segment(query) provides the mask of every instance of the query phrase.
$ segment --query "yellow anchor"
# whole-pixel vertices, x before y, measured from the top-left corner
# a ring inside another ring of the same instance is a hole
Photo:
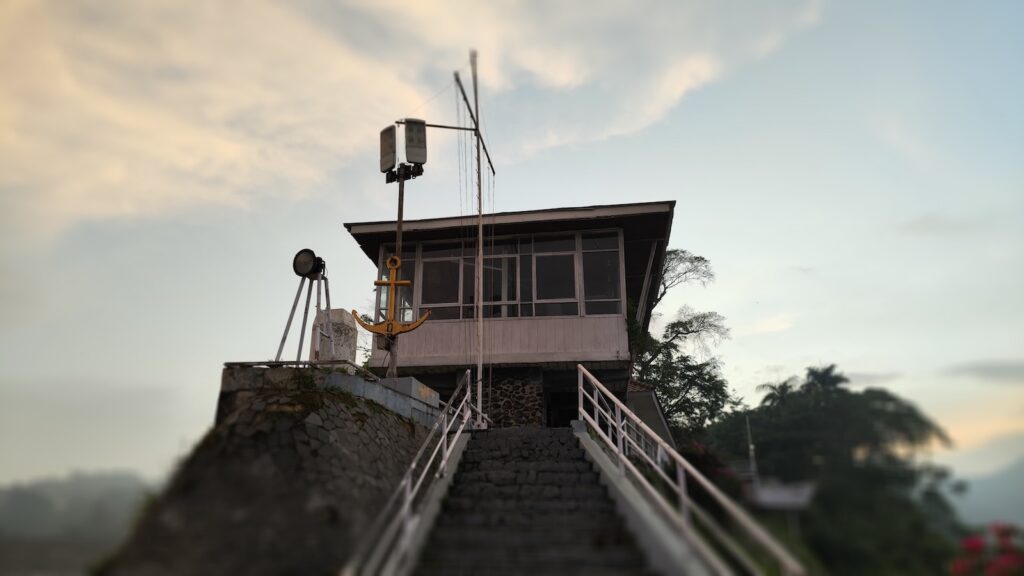
[[[389,286],[388,308],[385,321],[375,324],[368,324],[362,320],[356,310],[350,311],[358,324],[368,331],[384,336],[390,339],[399,334],[409,332],[419,327],[430,316],[430,309],[418,320],[406,324],[396,321],[395,315],[396,311],[397,288],[403,286],[411,286],[411,280],[398,280],[398,271],[401,265],[401,259],[396,255],[392,255],[387,260],[386,264],[389,271],[389,280],[375,280],[375,286]]]

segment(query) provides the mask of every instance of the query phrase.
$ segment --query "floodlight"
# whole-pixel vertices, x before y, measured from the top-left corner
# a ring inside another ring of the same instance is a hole
[[[421,165],[426,163],[427,159],[427,148],[426,125],[425,121],[416,119],[405,119],[405,143],[406,159],[409,163]]]
[[[293,260],[293,270],[295,274],[299,276],[313,279],[323,271],[324,263],[323,259],[316,256],[312,249],[303,249],[297,252]]]
[[[397,159],[396,127],[391,125],[381,131],[380,136],[380,172],[386,173],[395,168]]]

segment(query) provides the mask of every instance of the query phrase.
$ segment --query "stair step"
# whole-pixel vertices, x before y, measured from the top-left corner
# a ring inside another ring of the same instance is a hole
[[[426,570],[434,567],[449,566],[456,570],[471,567],[479,570],[478,574],[489,574],[493,568],[516,568],[532,575],[536,568],[565,568],[574,569],[603,567],[608,568],[618,568],[629,567],[639,570],[645,567],[644,559],[634,547],[618,546],[597,549],[589,547],[553,549],[549,547],[530,548],[503,546],[469,549],[460,543],[455,545],[447,544],[433,546],[424,552],[420,566]]]
[[[607,493],[604,487],[599,485],[543,485],[533,484],[517,485],[513,484],[505,485],[499,485],[479,483],[469,484],[461,484],[456,480],[449,493],[453,497],[497,498],[515,500],[544,500],[569,498],[578,500],[607,498]]]
[[[599,481],[596,473],[592,471],[581,472],[573,471],[545,471],[525,470],[517,471],[500,470],[468,471],[459,471],[458,482],[468,484],[519,485],[533,484],[538,485],[596,485]]]
[[[516,472],[530,471],[539,472],[592,472],[594,469],[591,463],[585,459],[576,459],[572,460],[519,460],[511,461],[489,460],[480,460],[473,462],[461,461],[459,468],[460,472],[464,470],[468,472],[487,471],[498,470]]]
[[[557,511],[543,511],[524,508],[520,509],[490,512],[477,510],[458,512],[449,510],[438,521],[438,526],[456,525],[465,526],[508,527],[523,529],[550,528],[587,530],[605,523],[617,522],[618,518],[611,507],[591,510]]]
[[[510,428],[473,432],[415,572],[418,576],[487,574],[539,576],[577,574],[615,576],[648,574],[644,558],[571,429]]]
[[[468,511],[493,512],[500,511],[530,511],[538,513],[547,512],[551,513],[564,512],[603,511],[614,512],[614,507],[611,501],[607,499],[592,499],[564,498],[549,500],[539,500],[528,502],[517,500],[483,500],[468,496],[459,496],[450,493],[444,503],[445,513],[451,512]]]

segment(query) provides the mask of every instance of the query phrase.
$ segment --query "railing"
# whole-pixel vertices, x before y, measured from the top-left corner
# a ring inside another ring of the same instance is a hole
[[[409,466],[398,485],[376,519],[360,541],[350,559],[341,572],[341,576],[397,575],[409,573],[412,569],[413,535],[421,519],[422,497],[435,479],[445,476],[448,472],[448,461],[462,433],[471,419],[471,412],[477,409],[472,404],[472,387],[469,382],[471,372],[467,369]],[[423,460],[429,449],[429,458]]]
[[[578,365],[578,415],[604,443],[615,458],[622,474],[629,472],[632,479],[669,522],[703,559],[713,573],[725,575],[733,574],[737,566],[745,573],[760,575],[765,571],[739,541],[716,517],[695,502],[687,489],[687,481],[703,490],[718,507],[723,515],[734,524],[748,541],[753,543],[779,565],[782,573],[788,576],[801,576],[806,574],[804,567],[776,540],[745,511],[721,491],[665,441],[647,426],[582,365]],[[660,479],[661,489],[652,484],[650,476]],[[722,557],[721,551],[727,552],[730,561]]]

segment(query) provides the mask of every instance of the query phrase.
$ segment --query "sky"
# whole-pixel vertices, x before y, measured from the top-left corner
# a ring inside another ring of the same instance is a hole
[[[671,244],[709,258],[718,278],[712,285],[680,287],[660,305],[663,322],[684,305],[725,315],[732,336],[713,349],[734,391],[752,406],[760,399],[756,385],[802,374],[806,367],[834,363],[858,386],[884,386],[913,401],[948,430],[956,446],[930,455],[964,475],[988,473],[1024,455],[1024,97],[1022,4],[797,0],[766,3],[635,0],[630,2],[246,1],[113,3],[9,0],[0,3],[0,483],[78,470],[130,469],[156,480],[166,474],[212,424],[222,362],[272,359],[296,288],[289,261],[298,248],[312,247],[328,261],[333,299],[340,307],[370,309],[374,269],[342,227],[342,222],[394,219],[396,190],[377,172],[378,132],[401,117],[460,123],[452,72],[469,79],[468,50],[478,49],[483,130],[497,173],[484,209],[502,211],[673,199],[677,202]],[[431,131],[427,173],[407,186],[407,219],[473,213],[462,141],[451,132]]]

